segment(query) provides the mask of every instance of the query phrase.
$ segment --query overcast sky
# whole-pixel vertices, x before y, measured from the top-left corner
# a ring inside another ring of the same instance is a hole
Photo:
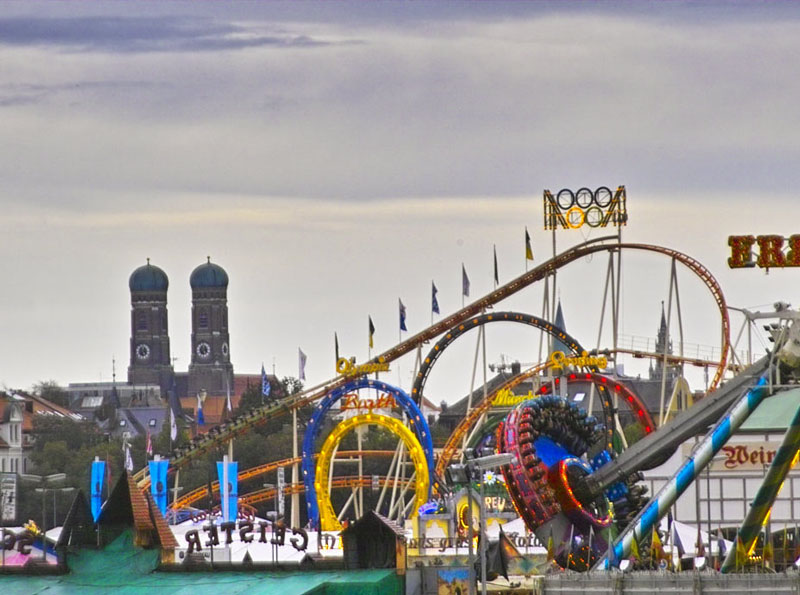
[[[367,358],[367,314],[376,322],[376,350],[387,349],[398,340],[397,299],[404,299],[412,333],[430,324],[430,282],[436,280],[443,315],[460,307],[461,262],[472,279],[472,298],[492,290],[492,246],[497,245],[501,282],[524,272],[524,227],[530,230],[538,264],[552,252],[551,236],[542,229],[542,190],[626,185],[630,218],[622,239],[671,247],[697,258],[718,278],[731,305],[766,308],[778,299],[800,305],[800,270],[727,270],[728,234],[798,234],[800,163],[800,7],[791,3],[290,3],[23,3],[0,4],[0,280],[0,384],[19,389],[50,378],[62,384],[111,379],[113,357],[124,381],[129,360],[129,274],[149,258],[169,275],[170,341],[177,371],[189,363],[190,272],[209,256],[230,274],[231,355],[236,372],[257,373],[263,362],[281,375],[297,375],[297,347],[307,352],[309,382],[332,376],[334,330],[345,353]],[[668,290],[669,260],[648,254],[625,258],[622,333],[653,337]],[[605,256],[565,268],[559,279],[568,330],[588,346],[597,343]],[[679,284],[687,341],[718,346],[719,322],[713,301],[698,282],[682,271]],[[431,377],[434,401],[463,394],[468,386],[474,340],[466,340]],[[530,331],[488,331],[489,360],[534,358]],[[541,313],[541,288],[534,287],[497,307]],[[593,236],[583,230],[558,233],[558,250]],[[412,362],[406,358],[392,378],[408,390]]]

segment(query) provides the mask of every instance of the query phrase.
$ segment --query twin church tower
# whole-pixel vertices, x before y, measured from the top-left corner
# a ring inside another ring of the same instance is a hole
[[[128,369],[128,383],[136,385],[159,385],[162,396],[173,390],[192,397],[204,390],[209,395],[222,395],[233,388],[233,368],[230,357],[227,299],[228,276],[223,268],[211,262],[209,257],[207,262],[195,268],[190,277],[192,293],[191,342],[191,357],[187,374],[175,374],[170,353],[170,342],[168,328],[167,295],[169,280],[163,270],[148,261],[130,275],[131,309],[130,363]]]

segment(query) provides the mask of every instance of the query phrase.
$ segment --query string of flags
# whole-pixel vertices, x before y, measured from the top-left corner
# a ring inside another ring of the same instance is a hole
[[[407,308],[402,299],[398,298],[399,332],[408,331],[407,322]],[[431,317],[435,314],[440,315],[441,311],[437,295],[439,290],[432,279],[431,284]],[[470,297],[471,282],[466,270],[466,265],[462,261],[462,298]],[[305,370],[307,355],[298,347],[298,379],[306,381]],[[534,260],[530,234],[526,225],[525,230],[525,242],[524,246],[526,265],[527,270],[527,261]],[[493,245],[493,278],[495,289],[499,284],[499,266],[496,245]],[[374,339],[376,328],[372,317],[368,314],[368,340],[369,348],[373,349],[375,344]],[[270,387],[262,362],[262,394],[267,398],[270,394]],[[338,333],[334,332],[334,346],[336,362],[340,359],[340,349],[338,337]]]

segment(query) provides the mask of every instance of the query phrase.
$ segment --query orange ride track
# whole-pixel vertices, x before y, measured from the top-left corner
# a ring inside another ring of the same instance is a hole
[[[452,432],[441,451],[434,470],[440,477],[444,476],[444,472],[459,449],[465,435],[492,407],[492,402],[500,391],[512,389],[526,380],[536,375],[550,366],[549,362],[529,369],[511,378],[491,392],[477,404],[473,408],[461,421]],[[650,428],[647,433],[656,427],[654,423],[640,399],[630,390],[625,392],[627,404],[642,413],[637,416],[637,421],[645,428]],[[584,372],[570,375],[579,377],[583,380],[601,382],[619,392],[614,383],[605,381],[603,376],[597,374]],[[603,394],[597,397],[602,398]]]
[[[345,476],[335,477],[330,485],[331,489],[366,487],[370,487],[373,485],[371,476]],[[251,505],[269,500],[273,498],[277,495],[277,488],[271,487],[245,494],[239,496],[239,503]],[[383,487],[384,485],[402,487],[414,484],[414,480],[398,478],[379,477],[378,482],[378,487]],[[301,494],[305,492],[305,486],[303,482],[291,484],[287,484],[283,490],[284,495]]]
[[[379,355],[375,356],[369,363],[376,363],[381,359],[388,363],[410,352],[422,344],[430,341],[488,308],[534,283],[541,280],[574,261],[599,252],[644,251],[663,255],[680,262],[704,282],[718,306],[722,324],[721,358],[713,379],[709,386],[709,391],[714,390],[720,382],[726,368],[730,341],[730,324],[725,299],[720,286],[709,270],[692,257],[673,249],[647,244],[619,243],[616,236],[608,236],[586,242],[568,249],[516,278]],[[199,456],[260,424],[318,400],[331,390],[346,383],[350,379],[340,376],[306,389],[298,394],[256,409],[215,427],[198,441],[194,441],[188,447],[176,449],[170,458],[170,473],[180,468]],[[134,478],[140,488],[149,487],[150,479],[146,467],[135,473]]]
[[[274,471],[282,467],[289,467],[302,461],[301,457],[280,460],[250,468],[239,473],[237,478],[241,482]],[[208,495],[208,486],[203,486],[191,491],[179,498],[169,506],[171,510],[180,509],[190,505]],[[390,457],[394,455],[395,451],[381,450],[365,450],[363,451],[339,451],[336,456],[336,460],[343,458],[356,459],[359,455],[370,456],[383,456]],[[211,484],[212,493],[219,494],[219,482],[216,481]],[[314,458],[318,457],[315,453]]]

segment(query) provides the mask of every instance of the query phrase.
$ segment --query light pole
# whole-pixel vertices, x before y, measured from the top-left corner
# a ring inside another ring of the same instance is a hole
[[[54,484],[60,483],[66,480],[66,473],[57,473],[44,476],[40,475],[26,474],[19,475],[23,481],[33,484],[43,486],[34,490],[42,493],[42,525],[41,529],[42,535],[42,560],[46,562],[46,494],[49,488],[50,491],[58,488],[48,487]]]
[[[76,489],[73,487],[62,487],[60,488],[54,488],[50,490],[53,492],[53,513],[54,511],[53,520],[53,527],[57,527],[57,496],[58,492],[68,494],[74,491]]]
[[[462,464],[451,465],[447,471],[450,482],[459,482],[466,479],[468,483],[469,519],[470,536],[469,561],[469,574],[470,578],[469,591],[471,595],[475,592],[474,567],[472,551],[472,504],[471,480],[476,479],[480,480],[479,523],[480,527],[479,552],[481,564],[481,573],[482,595],[486,595],[487,590],[486,581],[486,547],[487,547],[483,472],[491,469],[510,464],[516,460],[515,455],[508,453],[500,453],[478,458],[470,458],[472,454],[471,449],[465,451],[466,463]]]

